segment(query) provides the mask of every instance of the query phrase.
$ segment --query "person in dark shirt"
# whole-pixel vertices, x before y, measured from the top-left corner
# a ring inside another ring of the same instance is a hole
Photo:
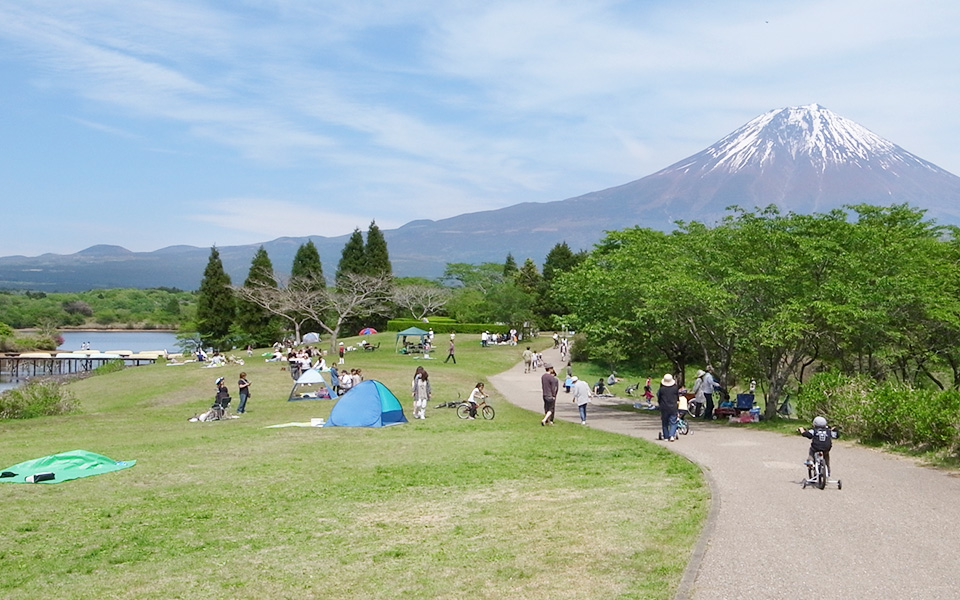
[[[553,424],[554,420],[556,401],[556,397],[559,390],[559,381],[555,374],[554,366],[548,364],[544,366],[545,372],[541,377],[542,395],[544,406],[544,416],[541,421],[541,425]]]
[[[828,427],[827,420],[821,416],[817,416],[813,421],[813,429],[798,428],[798,432],[805,437],[811,439],[811,443],[808,455],[808,460],[806,464],[812,464],[815,452],[822,452],[826,466],[830,469],[830,452],[832,448],[832,439],[837,436],[836,429]]]

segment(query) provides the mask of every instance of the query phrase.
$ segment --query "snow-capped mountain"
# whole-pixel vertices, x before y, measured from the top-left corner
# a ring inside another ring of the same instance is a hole
[[[927,216],[942,224],[960,225],[960,178],[912,154],[851,121],[815,104],[771,111],[756,118],[704,150],[648,176],[620,186],[556,202],[519,204],[498,210],[472,213],[438,221],[417,220],[394,230],[384,230],[395,274],[439,277],[447,263],[502,262],[509,252],[520,262],[528,257],[540,263],[554,245],[565,240],[573,250],[588,249],[608,231],[636,226],[669,231],[677,220],[716,223],[732,204],[748,209],[776,204],[785,212],[813,213],[858,203],[888,206],[899,202],[927,210]],[[0,287],[52,290],[166,286],[194,289],[198,286],[210,249],[183,246],[146,253],[130,253],[115,247],[95,247],[71,256],[0,257]],[[219,247],[221,258],[234,281],[243,281],[259,242],[247,246]],[[309,238],[283,238],[263,243],[278,271],[288,269],[297,248]],[[347,236],[332,238],[311,235],[325,265],[336,265]]]
[[[928,210],[928,215],[944,223],[957,223],[960,219],[960,178],[916,156],[854,122],[838,115],[817,104],[770,111],[754,119],[706,149],[645,178],[587,196],[608,203],[628,203],[638,217],[653,210],[658,218],[711,221],[723,214],[726,207],[735,204],[747,208],[776,204],[783,210],[805,213],[829,210],[846,204],[863,203],[878,204],[905,203]]]

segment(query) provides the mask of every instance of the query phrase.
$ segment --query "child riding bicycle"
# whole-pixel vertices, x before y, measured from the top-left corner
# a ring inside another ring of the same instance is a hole
[[[478,407],[481,402],[488,397],[483,391],[485,385],[481,382],[478,382],[467,400],[469,404],[469,412],[470,414],[469,419],[475,419],[476,417]]]
[[[803,436],[812,440],[806,465],[812,465],[816,452],[822,452],[827,469],[830,469],[830,451],[832,447],[832,439],[838,436],[836,428],[829,428],[827,421],[823,416],[816,416],[813,421],[813,429],[798,428],[798,432]]]

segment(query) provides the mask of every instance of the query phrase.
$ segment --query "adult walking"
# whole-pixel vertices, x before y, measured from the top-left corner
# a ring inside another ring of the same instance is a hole
[[[657,397],[661,418],[661,422],[662,430],[660,439],[671,441],[676,441],[676,435],[679,400],[679,388],[671,373],[666,373],[661,381],[661,384],[657,392]]]
[[[712,365],[708,365],[702,379],[701,388],[705,402],[704,420],[713,420],[714,405],[713,394],[716,389],[721,387],[716,382],[713,376],[713,369]]]
[[[528,374],[531,370],[534,354],[531,350],[528,345],[522,353],[522,358],[524,365],[524,372]]]
[[[548,424],[553,425],[555,412],[556,399],[559,389],[559,381],[555,374],[554,368],[550,363],[544,366],[545,372],[541,377],[542,396],[544,405],[544,416],[540,424],[544,426]]]
[[[585,381],[581,381],[574,375],[571,379],[573,394],[572,401],[577,404],[581,420],[581,425],[586,425],[587,410],[587,405],[590,401],[591,396],[589,384]]]
[[[250,396],[250,383],[245,372],[240,372],[238,383],[240,401],[236,411],[239,415],[245,413],[245,409],[247,401]]]
[[[455,334],[451,333],[448,349],[448,355],[444,362],[445,364],[452,359],[454,364],[456,364],[455,351]]]

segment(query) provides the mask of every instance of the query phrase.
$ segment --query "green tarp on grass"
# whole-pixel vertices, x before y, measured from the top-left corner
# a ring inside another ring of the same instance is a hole
[[[0,477],[0,483],[7,482],[26,483],[28,477],[42,473],[54,473],[54,478],[37,483],[54,483],[111,472],[134,466],[137,461],[116,461],[105,456],[83,450],[75,450],[43,457],[22,462],[4,469],[2,474],[7,476]],[[5,475],[11,472],[15,475]]]

